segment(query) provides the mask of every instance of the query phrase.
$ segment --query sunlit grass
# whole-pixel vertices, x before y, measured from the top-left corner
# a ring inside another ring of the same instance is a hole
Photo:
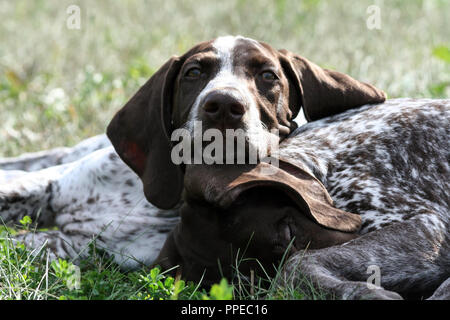
[[[157,268],[150,269],[144,268],[130,272],[123,272],[113,259],[95,245],[95,241],[88,244],[88,255],[75,265],[71,261],[62,259],[51,260],[44,245],[32,251],[26,249],[24,245],[13,240],[13,236],[19,232],[36,232],[29,229],[30,222],[22,221],[23,226],[19,227],[19,231],[0,225],[0,300],[46,300],[50,299],[67,300],[171,300],[175,299],[190,300],[229,300],[233,299],[244,300],[268,299],[272,300],[289,299],[326,299],[325,295],[311,286],[311,290],[306,294],[293,284],[281,285],[278,281],[281,276],[281,263],[276,268],[276,275],[272,277],[263,276],[250,280],[239,272],[239,266],[243,261],[237,259],[234,269],[234,275],[230,282],[225,278],[210,287],[203,286],[201,281],[197,283],[185,281],[171,276]]]
[[[435,55],[437,48],[449,48],[450,3],[444,0],[378,1],[369,0],[355,1],[238,0],[215,2],[203,0],[171,1],[160,0],[144,1],[0,1],[0,118],[0,156],[7,156],[64,145],[71,145],[87,137],[103,132],[111,116],[167,58],[174,54],[179,54],[198,42],[226,34],[240,34],[265,41],[279,48],[286,48],[296,52],[323,66],[333,68],[374,84],[388,92],[390,97],[449,97],[450,70],[446,64]],[[66,26],[68,4],[78,4],[81,10],[81,30],[69,30]],[[379,5],[381,14],[381,30],[370,30],[366,27],[367,7],[374,4]]]
[[[173,54],[180,54],[196,43],[226,34],[239,34],[267,42],[278,48],[285,48],[300,54],[325,67],[332,68],[373,84],[386,91],[390,97],[450,97],[450,2],[444,0],[340,1],[324,0],[231,0],[223,1],[195,0],[175,1],[163,0],[141,1],[72,1],[17,0],[0,2],[0,156],[11,156],[58,146],[69,146],[104,131],[111,117],[160,65]],[[80,290],[68,290],[65,281],[69,265],[67,261],[51,262],[39,252],[32,254],[20,245],[13,244],[6,236],[17,231],[0,226],[0,299],[85,299],[220,298],[229,297],[231,287],[223,282],[211,292],[200,291],[196,284],[181,285],[172,278],[147,270],[125,274],[107,258],[93,254],[81,265],[82,281]],[[236,270],[237,283],[232,292],[235,299],[302,299],[306,296],[295,288],[280,288],[274,285],[274,279],[258,279],[266,282],[264,286],[251,283]],[[71,3],[81,7],[81,30],[69,30],[66,26],[66,9]],[[370,30],[366,27],[367,9],[371,5],[379,5],[381,12],[381,30]],[[319,292],[311,298],[324,298]]]

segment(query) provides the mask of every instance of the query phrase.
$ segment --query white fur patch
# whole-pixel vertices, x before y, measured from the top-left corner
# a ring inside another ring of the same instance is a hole
[[[233,71],[233,51],[236,45],[238,39],[247,39],[240,36],[226,36],[217,38],[213,43],[213,46],[216,50],[220,65],[219,73],[207,84],[196,99],[191,110],[185,127],[193,134],[195,121],[201,121],[198,116],[201,103],[208,94],[216,90],[220,90],[232,96],[240,101],[246,107],[247,111],[243,118],[245,129],[248,134],[249,142],[258,152],[260,157],[264,157],[268,145],[273,138],[268,137],[260,120],[260,116],[255,99],[249,90],[245,81],[237,76]],[[251,39],[247,40],[258,43]]]
[[[232,57],[232,53],[234,48],[236,44],[237,37],[231,36],[218,37],[214,42],[213,46],[216,50],[219,57],[221,66],[219,74],[223,74],[226,72],[232,73],[232,64],[233,62]]]

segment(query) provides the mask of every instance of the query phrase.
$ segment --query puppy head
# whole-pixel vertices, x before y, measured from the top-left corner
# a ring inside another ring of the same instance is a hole
[[[270,154],[274,146],[295,128],[294,119],[302,106],[308,120],[319,119],[363,104],[381,102],[385,99],[384,93],[367,84],[362,83],[340,73],[323,69],[303,58],[285,50],[279,51],[264,43],[242,37],[229,36],[198,44],[180,57],[173,57],[163,65],[114,117],[108,127],[107,134],[119,155],[143,180],[145,197],[158,208],[173,208],[179,201],[183,186],[183,163],[173,161],[174,143],[170,140],[175,129],[184,129],[193,141],[199,134],[204,143],[207,129],[222,134],[224,148],[223,159],[232,149],[226,146],[227,141],[226,130],[232,130],[242,137],[240,148],[255,153],[258,160]],[[195,130],[195,123],[202,123],[201,130]],[[231,134],[233,151],[236,135]]]
[[[218,168],[199,166],[187,169],[186,176],[194,175],[191,180],[198,179],[196,184],[189,182],[186,186],[190,196],[181,211],[181,221],[169,237],[156,262],[166,269],[180,265],[184,278],[191,280],[199,280],[203,277],[207,283],[217,281],[222,276],[230,277],[232,273],[232,266],[239,268],[239,272],[247,275],[251,269],[270,274],[274,270],[273,265],[279,263],[284,256],[305,248],[316,249],[339,244],[355,238],[361,223],[360,216],[334,208],[325,188],[316,179],[300,169],[286,162],[282,162],[279,170],[270,175],[261,174],[261,169],[270,165],[263,163],[253,166]],[[205,200],[204,194],[216,195]]]

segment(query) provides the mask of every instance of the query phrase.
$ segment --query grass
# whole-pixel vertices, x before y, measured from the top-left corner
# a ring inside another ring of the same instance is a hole
[[[97,300],[112,299],[151,300],[180,298],[185,299],[207,299],[216,298],[215,288],[211,289],[211,294],[200,290],[190,282],[187,286],[183,281],[176,281],[172,278],[160,273],[159,269],[143,270],[127,273],[122,273],[117,265],[110,260],[105,255],[92,250],[89,258],[81,262],[78,269],[72,263],[61,259],[50,262],[43,249],[33,253],[25,249],[22,244],[15,244],[8,240],[0,240],[0,300],[9,299],[48,299],[71,300]],[[222,287],[228,285],[223,282]]]
[[[370,0],[355,1],[283,0],[235,0],[216,2],[201,0],[172,1],[168,0],[137,1],[34,1],[19,0],[0,2],[0,108],[2,124],[0,128],[0,156],[17,155],[26,151],[36,151],[56,146],[72,145],[87,137],[103,132],[112,116],[149,76],[173,54],[180,54],[197,42],[226,34],[241,34],[268,42],[278,48],[286,48],[302,55],[323,66],[330,67],[374,84],[388,92],[390,97],[450,97],[450,73],[444,61],[437,57],[439,48],[449,48],[450,4],[445,0],[378,1]],[[81,29],[66,29],[68,4],[78,4],[81,10]],[[380,5],[381,29],[370,30],[366,27],[367,9],[372,4]]]
[[[281,274],[281,263],[277,268],[275,277],[264,276],[254,280],[243,276],[238,270],[242,260],[237,259],[234,266],[235,274],[230,284],[224,277],[220,282],[208,288],[201,287],[201,283],[187,282],[172,277],[158,268],[149,269],[145,268],[135,271],[126,273],[122,272],[117,264],[104,252],[98,249],[93,242],[88,245],[89,255],[76,265],[67,260],[60,259],[51,261],[44,247],[38,248],[34,251],[30,251],[22,244],[10,240],[19,232],[36,232],[30,228],[32,221],[28,216],[21,221],[22,226],[13,229],[5,226],[0,227],[0,300],[36,299],[81,300],[115,300],[119,299],[140,300],[166,300],[170,299],[195,300],[229,300],[233,299],[244,300],[267,299],[273,300],[288,299],[326,299],[325,295],[319,291],[311,287],[307,295],[293,285],[279,286],[277,281]]]
[[[240,34],[268,42],[278,48],[285,48],[305,56],[322,66],[335,69],[371,83],[386,91],[390,97],[425,97],[450,98],[450,3],[445,0],[364,0],[360,1],[290,0],[235,0],[215,2],[205,0],[99,1],[77,0],[43,1],[0,1],[0,156],[11,156],[58,146],[69,146],[104,131],[112,116],[153,72],[171,55],[180,54],[197,42],[228,34]],[[109,260],[93,250],[90,258],[81,264],[81,287],[75,290],[68,290],[67,282],[73,269],[69,261],[49,262],[43,251],[38,259],[22,246],[6,240],[6,235],[19,230],[0,226],[0,299],[133,299],[186,298],[197,299],[230,297],[230,289],[234,298],[306,298],[295,288],[253,288],[251,293],[246,285],[231,286],[223,282],[210,291],[199,290],[196,284],[185,284],[151,269],[124,274]],[[66,9],[72,3],[81,8],[81,29],[69,30],[66,25]],[[380,7],[381,29],[370,30],[366,25],[368,7],[375,4]],[[319,293],[314,298],[324,298]]]
[[[185,282],[166,275],[157,268],[149,270],[144,269],[127,273],[123,273],[118,266],[106,254],[95,247],[95,243],[89,244],[89,257],[83,260],[76,266],[69,261],[61,259],[50,261],[46,251],[43,247],[31,252],[21,243],[14,242],[10,239],[18,232],[34,232],[28,229],[31,221],[22,221],[23,227],[20,231],[3,226],[0,230],[0,300],[11,299],[48,299],[71,300],[105,300],[120,299],[143,300],[176,299],[230,299],[232,295],[232,288],[225,280],[211,288],[209,292],[204,289],[200,290],[197,284]]]

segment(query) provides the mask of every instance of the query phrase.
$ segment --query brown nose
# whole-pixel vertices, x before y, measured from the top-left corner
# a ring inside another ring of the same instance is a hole
[[[229,94],[224,93],[220,92],[210,92],[205,98],[203,103],[203,107],[204,114],[208,120],[215,122],[224,122],[224,124],[234,125],[239,122],[245,113],[245,108],[243,104],[236,98]]]

